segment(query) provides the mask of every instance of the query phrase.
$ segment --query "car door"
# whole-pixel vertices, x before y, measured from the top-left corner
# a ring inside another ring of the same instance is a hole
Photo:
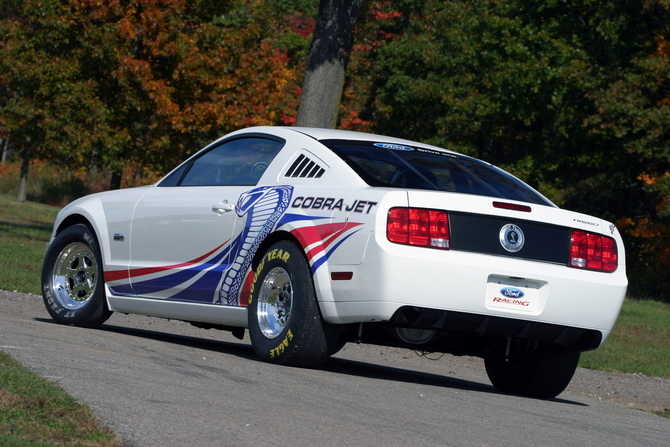
[[[259,137],[231,139],[215,146],[190,160],[141,198],[135,209],[131,230],[130,277],[134,293],[140,297],[214,303],[222,302],[220,294],[224,274],[230,267],[238,254],[232,240],[239,218],[235,206],[242,195],[256,186],[268,165],[283,146],[283,142]]]

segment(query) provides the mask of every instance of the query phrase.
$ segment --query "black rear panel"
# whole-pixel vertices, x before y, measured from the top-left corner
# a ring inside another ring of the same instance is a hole
[[[570,246],[570,229],[529,221],[493,216],[487,216],[450,212],[449,216],[451,235],[451,249],[457,250],[548,262],[563,264],[568,262]],[[506,224],[513,224],[519,227],[523,233],[525,240],[523,247],[517,252],[507,251],[500,242],[500,231]]]

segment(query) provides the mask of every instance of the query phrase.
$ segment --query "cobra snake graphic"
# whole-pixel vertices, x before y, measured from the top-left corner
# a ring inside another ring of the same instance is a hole
[[[279,220],[288,209],[293,191],[293,187],[287,185],[256,188],[241,195],[236,205],[236,212],[239,217],[247,216],[242,233],[231,243],[231,249],[228,255],[230,267],[225,270],[221,279],[219,297],[217,303],[226,305],[239,306],[239,294],[252,260],[260,244],[275,228]]]

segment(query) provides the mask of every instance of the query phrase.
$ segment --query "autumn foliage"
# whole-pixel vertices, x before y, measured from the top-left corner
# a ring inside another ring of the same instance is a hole
[[[419,140],[468,153],[493,162],[519,176],[561,206],[615,221],[625,238],[631,294],[670,300],[670,5],[670,0],[593,1],[453,0],[372,0],[364,2],[358,19],[337,126]],[[125,186],[159,176],[211,140],[242,126],[295,124],[307,56],[319,2],[299,0],[0,0],[0,141],[13,152],[13,160],[44,160],[80,177],[88,173],[110,173]]]
[[[76,163],[85,166],[118,170],[131,162],[164,171],[212,139],[234,129],[251,125],[290,124],[295,118],[295,94],[299,92],[300,66],[289,58],[290,46],[280,44],[278,37],[292,32],[282,17],[270,15],[261,1],[246,2],[233,9],[226,2],[173,0],[99,1],[90,0],[38,1],[29,0],[25,2],[3,2],[8,13],[3,21],[3,44],[0,49],[4,74],[0,80],[13,95],[20,95],[25,108],[12,117],[5,113],[1,125],[15,134],[32,121],[32,130],[47,131],[33,146],[41,147],[39,155],[54,157],[54,143]],[[54,109],[64,107],[83,116],[65,116]],[[55,83],[65,91],[44,92],[48,85]],[[33,31],[43,34],[43,38],[25,39]],[[49,111],[36,110],[46,100]],[[308,45],[307,38],[301,36],[297,45]]]
[[[521,177],[560,206],[604,218],[616,223],[622,232],[627,250],[627,269],[632,295],[670,300],[670,126],[670,1],[662,0],[609,2],[548,0],[539,3],[516,0],[449,1],[427,0],[423,1],[373,2],[369,14],[374,17],[358,41],[367,56],[358,62],[365,85],[353,96],[362,107],[359,116],[372,124],[371,128],[380,133],[421,140],[483,158]]]

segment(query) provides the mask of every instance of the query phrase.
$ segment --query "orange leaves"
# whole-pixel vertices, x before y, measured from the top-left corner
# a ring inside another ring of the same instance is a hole
[[[670,172],[667,172],[661,175],[653,175],[645,173],[641,173],[638,177],[638,180],[641,180],[644,184],[648,186],[652,186],[660,180],[658,179],[667,181],[670,177]]]
[[[301,15],[290,15],[287,19],[291,32],[297,34],[304,39],[309,38],[313,33],[316,27],[316,19],[309,17],[305,17]]]
[[[670,56],[670,41],[669,43],[665,36],[657,36],[657,44],[658,46],[657,51],[658,55],[665,58],[669,58]]]
[[[148,125],[143,149],[166,150],[163,139],[197,140],[200,135],[212,133],[220,134],[247,125],[284,124],[293,112],[289,109],[299,76],[286,52],[279,49],[275,36],[287,25],[279,18],[267,17],[267,7],[261,2],[249,2],[235,14],[249,14],[250,20],[241,20],[235,25],[218,26],[189,15],[188,6],[184,0],[144,1],[133,3],[122,11],[115,23],[120,52],[112,74],[121,87],[126,110],[141,113]],[[296,20],[292,26],[308,30],[310,23]]]
[[[647,239],[656,239],[667,231],[663,225],[653,222],[647,217],[635,219],[628,217],[622,217],[617,222],[617,227],[621,230],[632,236]]]
[[[135,84],[140,86],[140,87],[154,105],[146,104],[146,109],[151,109],[158,115],[171,116],[178,111],[179,108],[171,98],[173,94],[174,90],[169,83],[155,77],[153,72],[153,68],[149,61],[136,59],[129,56],[123,56],[119,58],[119,67],[114,73],[118,79],[122,80],[128,86]],[[136,104],[136,110],[142,110],[143,108],[140,104]]]
[[[388,11],[383,11],[380,9],[373,9],[372,13],[375,19],[382,22],[400,18],[403,16],[401,12],[392,10]],[[381,5],[375,5],[378,7],[389,7],[392,2],[381,2],[380,1]]]
[[[45,10],[42,0],[23,0],[5,17],[0,17],[0,27],[7,38],[0,41],[0,85],[7,94],[0,98],[0,126],[19,144],[23,135],[31,135],[34,153],[65,163],[116,170],[133,163],[150,167],[154,171],[164,171],[217,136],[246,125],[291,124],[295,119],[302,59],[299,54],[314,26],[314,19],[304,19],[290,9],[278,14],[273,13],[273,6],[259,0],[232,2],[169,0],[53,0]],[[283,35],[289,33],[292,38],[279,42]]]
[[[629,217],[622,217],[617,222],[617,226],[624,235],[624,239],[630,244],[631,238],[635,238],[638,242],[635,244],[636,250],[632,251],[637,254],[638,259],[634,261],[637,268],[641,267],[638,263],[643,262],[648,270],[660,270],[664,268],[670,268],[670,227],[662,222],[652,220],[648,217],[640,218],[636,220]]]
[[[670,218],[670,172],[666,172],[662,174],[653,174],[643,173],[638,176],[638,178],[643,184],[644,189],[651,195],[657,198],[654,209],[656,215],[661,218]]]
[[[395,26],[398,21],[403,18],[403,13],[394,8],[393,2],[385,0],[375,1],[371,4],[369,13],[371,17],[369,24],[372,25],[369,31],[373,32],[367,40],[362,45],[371,49],[379,46],[382,41],[389,40],[396,36],[396,31]]]
[[[654,216],[646,216],[637,218],[623,217],[617,221],[617,226],[623,234],[635,241],[634,247],[639,261],[650,270],[670,268],[670,226],[666,220],[670,215],[670,171],[662,174],[654,174],[642,173],[637,178],[643,183],[645,190],[657,197],[654,209]]]

